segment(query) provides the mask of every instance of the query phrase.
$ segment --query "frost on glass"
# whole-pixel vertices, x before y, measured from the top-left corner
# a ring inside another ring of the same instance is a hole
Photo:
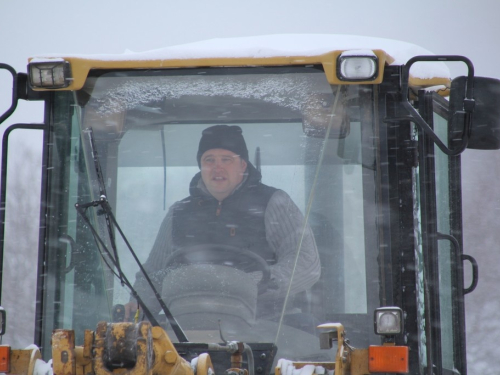
[[[96,99],[97,113],[102,114],[114,113],[132,109],[142,105],[180,98],[184,96],[220,97],[229,96],[236,99],[255,99],[299,111],[303,105],[313,92],[317,92],[317,84],[324,81],[324,76],[318,74],[316,79],[295,74],[284,77],[274,77],[250,75],[240,75],[236,80],[234,76],[194,76],[172,77],[145,77],[140,80],[128,80],[120,81],[116,86],[103,91]]]
[[[418,332],[419,354],[419,361],[421,369],[427,367],[427,346],[425,305],[425,274],[424,259],[422,239],[421,214],[420,189],[420,179],[419,168],[412,168],[413,181],[412,185],[413,205],[414,233],[414,238],[416,270],[417,307]],[[412,129],[413,133],[411,138],[415,140],[419,137],[416,127],[413,125]]]

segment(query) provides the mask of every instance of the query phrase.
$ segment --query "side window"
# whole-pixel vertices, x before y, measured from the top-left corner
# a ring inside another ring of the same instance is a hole
[[[452,235],[450,225],[451,203],[450,192],[449,169],[450,164],[449,157],[435,146],[435,164],[436,204],[438,240],[438,254],[437,258],[439,273],[439,301],[440,311],[442,367],[452,370],[454,368],[454,351],[453,346],[454,338],[453,325],[455,321],[453,309],[454,288],[454,268],[456,265],[455,261],[458,249],[454,247],[450,236]],[[434,116],[434,127],[436,132],[441,139],[447,139],[447,120],[435,113]]]
[[[463,294],[460,244],[461,240],[460,187],[460,161],[459,156],[449,156],[442,151],[426,136],[419,132],[419,194],[422,229],[422,254],[424,262],[419,269],[421,288],[420,299],[426,306],[426,316],[422,318],[421,330],[425,330],[425,343],[433,342],[432,358],[426,358],[427,353],[421,353],[424,367],[432,366],[442,369],[442,373],[463,368],[463,339],[460,328],[463,327]],[[422,116],[432,127],[444,144],[449,145],[448,115],[447,111],[448,103],[435,93],[421,93],[419,97],[419,109]],[[427,350],[424,343],[422,350]]]
[[[42,151],[43,131],[31,129],[24,129],[19,127],[6,134],[8,138],[8,156],[6,166],[6,200],[4,213],[4,237],[2,265],[2,283],[1,304],[7,311],[7,327],[4,340],[14,347],[24,347],[33,343],[35,330],[36,286],[38,263],[38,248],[40,211]],[[9,311],[16,312],[9,315]]]

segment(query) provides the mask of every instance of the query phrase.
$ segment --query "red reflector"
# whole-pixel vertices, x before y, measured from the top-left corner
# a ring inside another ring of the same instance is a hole
[[[369,346],[369,372],[402,373],[409,373],[408,354],[408,347],[404,346]]]
[[[10,370],[10,346],[0,346],[0,372],[8,373]]]

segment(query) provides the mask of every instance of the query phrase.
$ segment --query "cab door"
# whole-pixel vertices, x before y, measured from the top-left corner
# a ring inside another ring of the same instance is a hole
[[[420,347],[426,350],[421,359],[422,368],[428,371],[430,366],[434,374],[466,374],[464,299],[465,294],[472,291],[477,280],[477,272],[473,273],[473,284],[465,290],[463,283],[463,263],[466,259],[471,262],[475,271],[477,270],[474,259],[462,253],[461,187],[460,156],[449,156],[439,149],[429,137],[415,127],[418,140],[418,167],[416,168],[415,199],[420,209],[420,232],[417,236],[421,246],[417,246],[417,255],[420,251],[423,262],[419,274],[420,290],[419,294],[425,308],[421,317],[422,327]],[[448,147],[453,148],[453,135],[448,126],[448,102],[434,92],[419,92],[418,111],[439,137]]]

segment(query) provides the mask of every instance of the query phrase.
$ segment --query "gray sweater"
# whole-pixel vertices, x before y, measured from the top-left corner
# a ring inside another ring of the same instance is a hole
[[[303,215],[287,193],[278,189],[271,197],[268,204],[264,215],[266,238],[271,248],[275,251],[277,262],[270,266],[271,275],[276,289],[269,290],[258,297],[260,301],[279,301],[284,299],[287,292],[290,287],[290,295],[306,290],[318,281],[320,274],[320,261],[313,234],[310,228],[305,222]],[[169,210],[161,225],[151,252],[144,266],[161,296],[162,276],[166,266],[166,261],[173,249],[172,234],[172,219],[174,210],[179,203],[175,203]],[[160,311],[159,304],[155,301],[154,296],[142,275],[138,272],[134,288],[154,313]],[[257,283],[262,277],[261,272],[256,272],[252,274]],[[200,189],[209,194],[200,179]]]

